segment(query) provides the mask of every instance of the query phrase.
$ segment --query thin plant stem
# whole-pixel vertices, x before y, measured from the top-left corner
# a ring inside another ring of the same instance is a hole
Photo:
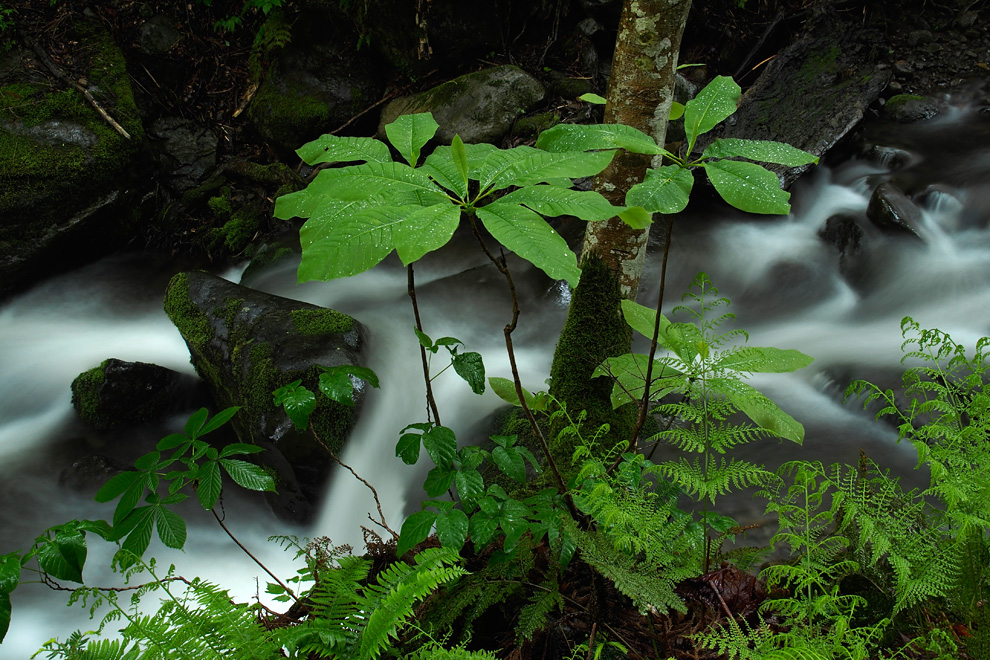
[[[427,356],[425,346],[419,345],[426,387],[427,399],[430,414],[432,413],[434,423],[439,426],[441,423],[437,405],[432,389],[429,368],[429,361]],[[407,267],[407,291],[412,304],[417,329],[421,332],[424,332],[417,301],[413,266],[411,262]]]
[[[298,599],[290,588],[263,563],[248,550],[231,532],[224,523],[214,507],[211,511],[220,526],[223,530],[243,552],[270,576],[277,584],[283,588],[285,592],[297,602]]]

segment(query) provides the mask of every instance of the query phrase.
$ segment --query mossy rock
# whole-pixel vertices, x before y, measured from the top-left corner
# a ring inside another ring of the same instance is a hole
[[[898,123],[911,123],[928,120],[938,115],[940,111],[938,102],[933,98],[909,94],[899,94],[888,99],[885,103],[882,114],[883,118]]]
[[[127,240],[138,225],[135,212],[141,192],[139,176],[145,171],[141,148],[143,131],[122,54],[107,31],[96,21],[76,19],[66,30],[66,38],[83,70],[73,72],[85,76],[91,93],[103,107],[131,135],[129,140],[113,129],[76,89],[46,79],[35,72],[44,68],[39,64],[7,72],[0,80],[0,296],[53,271],[52,264],[66,268],[109,252]],[[24,51],[22,60],[31,57]]]
[[[354,424],[361,400],[360,391],[356,392],[357,407],[341,405],[317,394],[317,407],[311,418],[311,429],[298,432],[282,409],[273,404],[273,391],[296,380],[317,393],[321,367],[362,364],[363,328],[350,315],[259,292],[202,272],[178,273],[169,284],[165,300],[165,310],[188,344],[194,368],[208,384],[219,408],[243,406],[231,423],[241,441],[253,443],[267,449],[256,456],[262,464],[276,470],[283,487],[269,500],[278,516],[298,522],[310,522],[322,497],[324,485],[333,463],[328,451],[340,452]]]
[[[103,361],[100,365],[80,374],[71,384],[73,406],[82,421],[98,430],[111,430],[126,426],[142,425],[156,422],[188,405],[195,395],[194,386],[189,377],[156,365],[138,362],[127,362],[114,358]]]
[[[404,114],[431,112],[439,125],[436,138],[447,145],[457,133],[465,143],[497,142],[510,130],[515,120],[544,98],[546,93],[542,85],[534,78],[517,67],[506,65],[467,74],[416,95],[397,99],[389,103],[383,111],[379,127],[379,135],[384,137],[384,126]]]

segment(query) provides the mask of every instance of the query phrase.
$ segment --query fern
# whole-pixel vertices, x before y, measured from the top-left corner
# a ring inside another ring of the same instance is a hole
[[[525,641],[530,640],[537,631],[546,627],[548,615],[554,610],[563,610],[564,604],[562,595],[560,594],[556,576],[542,583],[531,595],[528,603],[520,610],[519,617],[516,627],[516,643],[521,646]]]

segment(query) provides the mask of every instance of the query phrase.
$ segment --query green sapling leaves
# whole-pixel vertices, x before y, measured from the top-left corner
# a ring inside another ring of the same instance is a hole
[[[305,430],[308,426],[310,416],[315,409],[316,403],[315,394],[303,385],[301,378],[277,389],[273,392],[273,403],[277,406],[282,406],[297,430]]]
[[[522,206],[514,204],[506,204],[498,201],[476,210],[478,217],[496,240],[519,256],[531,262],[553,279],[567,281],[571,287],[575,287],[580,276],[575,254],[571,251],[566,242],[540,215]]]
[[[688,145],[687,153],[691,153],[698,137],[712,129],[735,112],[742,91],[736,82],[729,77],[725,76],[717,76],[691,100],[686,103],[684,114],[684,124]]]
[[[789,200],[790,193],[780,189],[778,176],[755,163],[729,160],[711,160],[703,163],[706,174],[720,196],[731,205],[745,212],[767,214],[787,214],[790,210]]]
[[[430,113],[404,114],[393,122],[385,126],[385,132],[390,142],[399,152],[409,165],[415,167],[418,162],[421,150],[435,134],[439,127]]]
[[[311,167],[321,163],[356,162],[388,162],[392,160],[387,146],[376,139],[365,137],[341,137],[325,135],[304,145],[296,150],[297,155]]]
[[[559,124],[542,132],[536,143],[537,148],[552,152],[559,152],[624,149],[634,153],[653,155],[667,155],[666,150],[659,146],[654,138],[639,130],[625,124],[600,124],[594,125],[572,124]]]
[[[626,196],[627,203],[644,208],[647,212],[669,214],[678,213],[686,208],[693,185],[694,178],[690,170],[677,165],[667,165],[659,168],[647,170],[644,181],[631,187]]]

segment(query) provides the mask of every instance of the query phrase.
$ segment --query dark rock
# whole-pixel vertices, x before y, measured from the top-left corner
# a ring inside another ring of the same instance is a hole
[[[867,210],[867,216],[873,224],[886,233],[908,235],[921,239],[916,229],[921,223],[921,211],[903,192],[888,181],[879,185],[874,191],[870,199]]]
[[[595,92],[595,87],[593,81],[588,78],[576,78],[566,77],[561,74],[554,72],[548,87],[548,91],[551,95],[561,97],[568,100],[573,100],[585,94]]]
[[[865,156],[870,160],[877,163],[890,170],[898,170],[908,166],[920,160],[918,156],[907,150],[895,147],[879,145],[874,145],[866,152]]]
[[[404,114],[431,112],[439,125],[436,138],[447,145],[457,133],[465,143],[497,142],[509,131],[517,117],[544,98],[545,90],[537,80],[517,67],[506,65],[468,74],[416,95],[397,99],[389,103],[383,111],[378,134],[384,136],[384,126]]]
[[[861,121],[868,106],[877,100],[890,79],[890,71],[871,59],[867,40],[858,25],[843,22],[833,15],[826,14],[809,22],[801,36],[766,65],[762,74],[742,98],[737,112],[727,120],[725,128],[712,134],[710,139],[717,137],[733,137],[781,141],[821,157]],[[777,173],[786,188],[811,165],[793,168],[774,165],[768,168]]]
[[[934,99],[910,94],[899,94],[888,99],[882,113],[884,119],[899,123],[911,123],[931,119],[939,114],[939,105]]]
[[[379,100],[384,90],[379,68],[371,59],[368,49],[357,50],[353,42],[331,24],[303,16],[293,25],[291,42],[283,48],[263,79],[249,106],[249,115],[256,129],[268,143],[284,153],[290,154],[303,144],[338,127]]]
[[[142,425],[158,421],[168,415],[189,407],[190,402],[195,398],[195,379],[156,365],[138,362],[127,362],[111,357],[100,365],[79,375],[71,384],[73,405],[82,421],[98,430],[108,430],[126,426]]]
[[[841,262],[848,257],[856,255],[859,251],[863,237],[863,231],[852,217],[839,214],[828,218],[818,234],[821,239],[839,252]]]
[[[215,168],[217,159],[218,138],[210,129],[191,120],[178,117],[167,117],[156,120],[146,131],[159,151],[158,159],[162,177],[177,194],[194,188],[200,183],[206,174]]]
[[[158,56],[165,55],[176,46],[182,37],[181,33],[176,29],[174,24],[170,18],[164,15],[156,15],[142,25],[139,38],[139,48],[142,53],[152,56]]]
[[[142,127],[122,54],[100,23],[76,19],[62,26],[61,37],[74,54],[78,70],[86,75],[90,93],[130,135],[129,139],[116,132],[87,102],[82,94],[59,83],[54,85],[38,73],[46,68],[26,52],[14,49],[12,58],[21,65],[6,69],[0,81],[0,298],[61,268],[69,268],[113,251],[134,235],[143,187],[150,178],[141,156]]]
[[[60,472],[58,480],[59,486],[85,494],[94,494],[111,478],[128,468],[110,458],[100,455],[84,456],[75,461]]]
[[[297,431],[282,408],[274,406],[272,391],[298,379],[313,392],[318,392],[319,368],[361,363],[363,328],[351,317],[328,309],[255,291],[200,271],[176,275],[169,284],[164,308],[188,345],[195,369],[207,382],[219,407],[244,406],[230,424],[241,441],[259,445],[267,450],[256,455],[259,461],[277,473],[278,494],[269,494],[269,501],[278,516],[298,522],[311,521],[333,462],[326,448],[339,453],[356,419],[355,408],[339,404],[319,395],[310,425],[315,433]],[[359,386],[356,399],[360,402],[362,391]]]

